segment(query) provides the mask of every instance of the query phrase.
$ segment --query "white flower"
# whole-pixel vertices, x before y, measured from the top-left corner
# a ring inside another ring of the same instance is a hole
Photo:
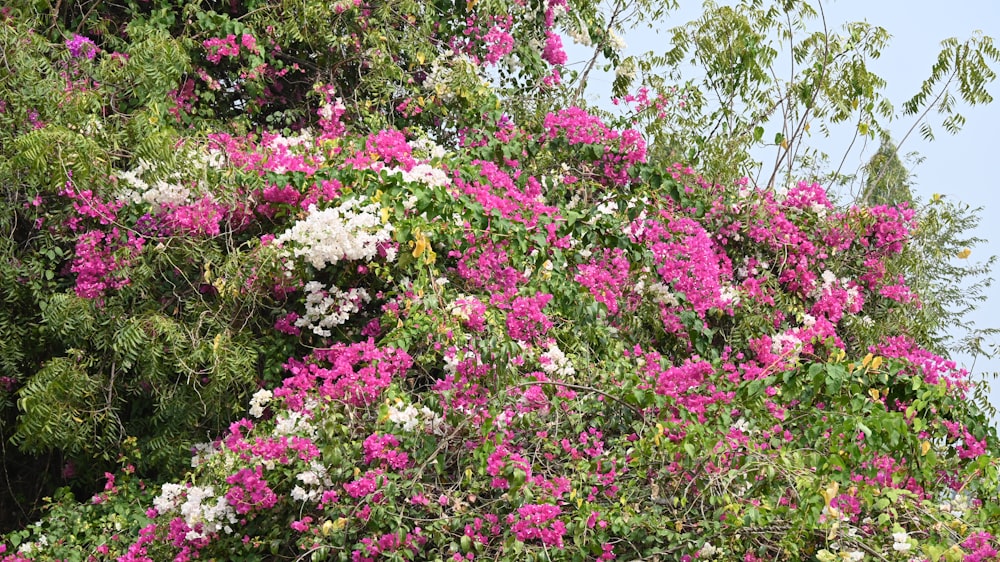
[[[213,443],[208,442],[192,445],[193,453],[190,467],[195,468],[201,465],[218,452],[218,447]]]
[[[722,301],[728,304],[738,305],[740,301],[740,295],[738,289],[732,286],[727,285],[721,289],[720,296]]]
[[[587,26],[583,21],[579,21],[580,29],[578,30],[572,28],[567,31],[568,36],[576,43],[585,46],[590,46],[592,42]]]
[[[296,485],[292,490],[290,494],[293,500],[304,502],[313,499],[315,496],[315,492],[308,492],[300,486]]]
[[[271,399],[273,395],[271,391],[266,389],[261,389],[254,394],[250,402],[250,409],[249,411],[250,415],[256,418],[260,418],[264,412],[264,408]]]
[[[796,335],[792,333],[783,333],[775,335],[772,339],[772,343],[771,352],[779,356],[789,350],[791,350],[796,357],[804,342]]]
[[[161,488],[161,494],[153,499],[153,505],[157,512],[161,514],[169,512],[176,508],[180,504],[180,500],[185,489],[183,486],[172,483],[165,483]]]
[[[749,431],[749,423],[746,419],[741,417],[731,426],[731,429],[739,431],[744,434]]]
[[[610,30],[610,39],[611,47],[617,51],[621,52],[627,49],[627,45],[623,38],[618,35],[614,30]]]
[[[373,259],[377,255],[379,245],[390,241],[393,228],[389,223],[382,224],[379,205],[375,204],[360,206],[358,200],[350,200],[337,207],[320,210],[311,204],[305,219],[298,221],[274,241],[279,247],[290,243],[293,247],[293,256],[302,258],[318,270],[343,260]]]
[[[548,346],[546,351],[539,356],[539,362],[542,370],[548,374],[560,376],[565,378],[575,374],[575,370],[572,364],[555,342],[551,342]]]
[[[367,291],[362,288],[354,288],[347,291],[342,291],[336,287],[325,288],[320,282],[312,281],[305,285],[304,289],[306,293],[305,306],[305,314],[295,321],[295,326],[308,329],[317,335],[328,338],[331,334],[329,328],[343,324],[349,319],[351,314],[359,312],[362,305],[370,302],[371,298]]]
[[[614,201],[609,201],[604,203],[599,204],[596,208],[597,214],[612,215],[618,211],[618,204]]]
[[[907,552],[913,547],[908,541],[908,532],[902,531],[898,532],[892,533],[892,537],[894,542],[892,546],[893,550],[900,552]]]
[[[440,435],[444,433],[444,418],[440,416],[425,406],[418,409],[411,404],[401,410],[394,406],[390,406],[388,412],[388,419],[392,422],[400,425],[403,430],[409,432],[416,430],[419,427],[422,431],[426,431],[434,434]]]
[[[451,180],[443,170],[433,167],[428,164],[420,164],[413,166],[408,172],[399,168],[392,168],[387,170],[389,173],[401,175],[405,182],[420,183],[433,187],[446,187],[451,185]]]
[[[310,470],[297,474],[296,479],[307,485],[320,485],[320,481],[319,477],[316,472]]]
[[[714,557],[720,550],[712,545],[710,542],[706,542],[703,546],[698,552],[698,559],[705,558],[705,559]]]
[[[231,532],[229,525],[236,522],[236,513],[228,503],[225,497],[215,497],[214,487],[185,486],[171,483],[163,484],[160,496],[154,499],[154,506],[161,515],[176,511],[189,527],[193,529],[200,525],[200,531],[195,533],[189,540],[203,538],[208,535],[223,530]],[[214,498],[215,502],[205,501]]]
[[[290,435],[294,434],[312,437],[316,436],[317,430],[307,419],[301,412],[293,411],[286,411],[284,415],[280,415],[276,417],[273,433],[276,435]],[[306,408],[311,408],[308,403]]]
[[[671,307],[678,306],[679,303],[668,286],[661,282],[654,282],[647,288],[645,294],[651,296],[655,303],[656,302]]]
[[[819,203],[813,203],[810,207],[813,213],[814,213],[821,219],[826,217],[828,211],[827,207]]]

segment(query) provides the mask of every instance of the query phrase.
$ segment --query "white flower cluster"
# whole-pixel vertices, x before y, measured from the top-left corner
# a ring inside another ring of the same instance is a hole
[[[860,551],[841,551],[835,554],[825,549],[823,549],[816,553],[816,558],[821,562],[860,562],[865,558],[865,554]]]
[[[741,417],[729,428],[732,430],[739,431],[740,433],[747,434],[750,430],[750,426],[749,421],[742,417]]]
[[[770,269],[770,263],[758,258],[759,261],[752,267],[749,266],[750,261],[750,257],[745,257],[744,262],[735,272],[737,277],[743,279],[751,276],[757,276],[763,271]]]
[[[567,34],[575,43],[586,47],[592,45],[592,40],[590,36],[589,31],[585,22],[581,20],[577,20],[580,26],[579,30],[570,27],[567,31]]]
[[[456,82],[456,78],[469,77],[481,84],[486,85],[485,81],[479,74],[479,67],[467,54],[454,55],[449,49],[435,59],[431,66],[431,70],[425,79],[423,86],[436,94],[445,102],[453,101],[455,97],[455,88],[451,85]]]
[[[379,204],[360,205],[360,200],[351,199],[336,207],[319,210],[311,204],[305,219],[298,221],[275,240],[277,245],[292,244],[295,258],[301,257],[318,270],[342,260],[373,259],[377,254],[379,244],[390,241],[393,228],[391,224],[381,222]]]
[[[308,437],[312,439],[316,437],[318,432],[316,428],[302,412],[288,410],[276,417],[275,422],[274,435],[300,435]],[[311,409],[315,405],[306,404],[307,409]]]
[[[302,129],[297,135],[289,136],[276,135],[268,137],[266,141],[262,144],[267,147],[276,148],[292,148],[301,146],[310,147],[314,142],[314,136],[311,130],[307,129]],[[332,116],[332,107],[330,110]]]
[[[450,186],[452,182],[445,172],[428,164],[424,163],[415,165],[408,171],[398,168],[393,168],[386,171],[401,175],[405,182],[422,183],[431,187],[445,187]]]
[[[460,294],[456,300],[448,306],[448,312],[457,319],[462,322],[466,322],[470,320],[473,305],[479,300],[474,297],[463,294]]]
[[[729,304],[736,305],[740,304],[740,294],[737,288],[731,285],[727,285],[722,287],[720,296],[721,300]]]
[[[219,449],[216,443],[209,442],[193,444],[191,467],[196,468],[208,461],[208,459],[214,456],[218,453]]]
[[[718,554],[721,553],[721,549],[716,547],[709,542],[706,542],[698,552],[697,554],[699,559],[708,559],[712,558]]]
[[[147,162],[141,160],[135,168],[126,172],[119,172],[116,178],[124,183],[125,188],[122,194],[124,198],[129,199],[134,203],[146,202],[153,205],[170,204],[184,204],[190,202],[192,197],[191,189],[183,185],[183,179],[179,173],[173,173],[164,178],[152,180],[152,185],[143,178],[153,167]]]
[[[647,286],[641,279],[637,284],[635,290],[638,293],[651,298],[656,303],[665,305],[669,307],[674,307],[680,305],[673,293],[667,285],[658,281],[654,282]]]
[[[553,6],[552,2],[546,2],[546,8],[552,10],[552,16],[553,20],[559,20],[563,16],[567,14],[567,8],[565,4],[561,3],[555,4]]]
[[[265,389],[261,389],[254,394],[250,402],[249,414],[255,418],[259,418],[263,415],[265,406],[269,403],[273,396],[273,393],[269,390]]]
[[[167,483],[162,486],[160,495],[153,500],[153,504],[158,513],[162,515],[177,511],[191,529],[186,536],[186,540],[196,540],[222,531],[228,534],[233,534],[232,525],[237,522],[236,514],[223,495],[216,498],[213,486],[198,487]],[[200,524],[200,531],[193,530]],[[215,502],[207,501],[214,498]]]
[[[845,277],[838,280],[835,274],[829,270],[825,270],[821,275],[822,285],[815,290],[813,296],[818,297],[838,284],[846,289],[847,295],[847,305],[849,306],[858,300],[859,295],[859,291],[858,287],[849,285],[850,279]]]
[[[771,352],[777,355],[779,355],[791,349],[793,355],[792,359],[797,358],[798,354],[802,347],[803,343],[799,337],[793,333],[784,333],[773,336],[772,341]]]
[[[202,194],[203,180],[207,171],[223,169],[226,165],[225,156],[221,151],[204,149],[200,146],[189,146],[181,149],[179,159],[184,162],[184,170],[169,171],[154,168],[150,162],[141,160],[132,170],[119,172],[115,175],[121,183],[121,197],[136,203],[146,202],[152,205],[173,204],[178,205],[192,202]]]
[[[828,208],[824,205],[820,203],[813,203],[810,207],[811,211],[819,217],[817,218],[823,219],[827,216]]]
[[[440,159],[446,157],[446,150],[432,140],[426,137],[420,137],[408,142],[413,152],[414,158],[435,159]]]
[[[617,34],[614,30],[610,30],[610,44],[613,49],[619,52],[621,52],[627,49],[627,45],[623,38]]]
[[[953,517],[960,519],[964,517],[967,511],[971,508],[968,496],[957,494],[952,497],[942,502],[939,506],[942,512],[949,514]]]
[[[305,285],[306,296],[305,303],[306,309],[304,315],[295,321],[295,326],[308,329],[317,335],[328,338],[331,334],[329,328],[343,324],[349,319],[350,315],[359,311],[362,305],[370,302],[371,298],[367,291],[362,288],[354,288],[344,291],[332,285],[328,290],[322,283],[311,281]]]
[[[16,553],[18,555],[27,557],[35,554],[35,551],[40,551],[50,543],[47,535],[41,534],[36,541],[26,542],[21,544]],[[40,522],[35,524],[40,527]],[[11,559],[18,559],[16,556]]]
[[[893,543],[892,547],[894,551],[901,552],[907,552],[913,547],[909,541],[908,533],[904,531],[892,533]]]
[[[411,432],[419,428],[423,431],[438,435],[443,435],[445,431],[445,421],[443,417],[428,408],[425,405],[418,409],[410,403],[405,408],[401,410],[394,405],[391,405],[388,410],[388,420],[400,426],[405,432]]]
[[[549,375],[554,375],[562,377],[569,377],[575,374],[575,369],[570,361],[565,355],[556,342],[551,342],[548,346],[546,351],[540,355],[539,361],[542,371]]]
[[[304,471],[296,475],[296,479],[303,485],[297,485],[291,490],[291,494],[292,499],[303,502],[310,501],[315,501],[320,497],[324,490],[331,488],[333,484],[332,480],[328,477],[326,467],[316,461],[310,462],[310,470]]]
[[[597,205],[596,209],[596,213],[602,215],[613,215],[618,212],[618,204],[613,200],[609,200],[611,201],[604,202]]]

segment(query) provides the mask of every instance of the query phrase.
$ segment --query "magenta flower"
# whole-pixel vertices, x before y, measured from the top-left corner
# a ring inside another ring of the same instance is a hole
[[[90,39],[75,33],[72,38],[68,39],[65,44],[73,58],[85,58],[89,60],[93,60],[99,50],[95,43]]]

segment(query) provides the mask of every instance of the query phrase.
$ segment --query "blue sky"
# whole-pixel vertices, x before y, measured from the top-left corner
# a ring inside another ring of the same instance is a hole
[[[977,30],[1000,40],[1000,4],[995,0],[954,0],[948,3],[926,0],[825,0],[823,4],[829,28],[836,31],[847,21],[864,21],[886,28],[892,37],[888,46],[869,68],[887,80],[886,94],[896,107],[917,92],[941,49],[940,41],[951,36],[964,41]],[[911,169],[916,174],[913,192],[919,199],[926,200],[937,193],[981,208],[982,225],[975,234],[988,241],[976,249],[970,260],[1000,254],[1000,191],[996,178],[1000,155],[997,129],[1000,125],[1000,85],[999,81],[987,89],[996,99],[990,106],[962,107],[960,111],[968,120],[962,131],[953,137],[935,126],[935,141],[927,142],[915,131],[901,148],[901,153],[918,152],[924,161]],[[979,327],[1000,327],[1000,271],[996,271],[997,284],[989,289],[988,301],[971,317]],[[993,404],[1000,407],[1000,381],[993,381],[992,373],[1000,373],[1000,358],[978,358],[973,366],[969,358],[955,358],[972,370],[974,378],[991,380]],[[644,30],[625,37],[629,54],[666,49],[663,36]],[[667,18],[666,27],[672,27],[698,17],[701,12],[701,1],[680,0],[681,7]],[[825,140],[813,139],[829,154],[843,155],[850,138]],[[912,119],[901,119],[889,124],[894,140],[899,141],[913,124]],[[606,76],[591,76],[591,91],[608,91],[610,78]],[[850,157],[856,167],[864,163],[870,155],[854,152]],[[581,60],[587,55],[578,49],[569,48],[570,61]]]
[[[873,65],[874,71],[886,79],[888,84],[886,93],[897,107],[917,91],[941,49],[940,41],[951,36],[963,41],[977,30],[1000,40],[1000,5],[994,0],[957,0],[947,3],[924,0],[841,0],[824,3],[829,22],[865,21],[885,28],[893,35],[888,47]],[[1000,254],[1000,190],[996,185],[998,156],[997,129],[1000,124],[1000,83],[995,83],[987,89],[996,99],[991,105],[960,109],[967,119],[964,129],[952,137],[936,126],[935,141],[926,141],[917,133],[911,134],[901,152],[917,151],[926,159],[912,170],[916,175],[914,193],[925,201],[936,192],[981,208],[982,222],[977,234],[986,241],[970,259]],[[989,289],[988,299],[972,318],[979,327],[1000,327],[1000,282]],[[991,382],[993,404],[1000,406],[1000,381],[992,381],[992,373],[1000,372],[1000,358],[990,359],[978,358],[973,366],[969,358],[955,357],[978,377],[986,376]],[[912,124],[912,120],[900,120],[890,125],[895,140],[901,139]],[[994,277],[1000,279],[1000,271],[994,271]]]

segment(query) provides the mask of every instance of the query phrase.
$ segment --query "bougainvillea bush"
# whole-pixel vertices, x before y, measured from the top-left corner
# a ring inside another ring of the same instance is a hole
[[[138,26],[177,31],[166,7],[135,23],[128,40],[170,42],[200,63],[179,60],[172,105],[141,102],[88,134],[68,117],[118,111],[99,100],[128,79],[139,53],[117,52],[114,35],[47,40],[24,31],[39,23],[7,11],[7,28],[23,25],[24,41],[68,85],[57,105],[92,104],[93,113],[6,107],[2,117],[20,124],[13,134],[28,153],[3,169],[21,179],[5,189],[17,221],[14,239],[4,242],[6,303],[5,321],[33,316],[36,322],[9,328],[20,354],[6,358],[2,397],[13,443],[28,454],[58,450],[64,481],[37,521],[6,535],[1,560],[705,560],[991,560],[999,557],[996,437],[979,405],[968,372],[927,349],[924,332],[909,330],[922,298],[898,272],[922,216],[906,203],[866,207],[832,200],[818,183],[802,182],[784,188],[712,183],[687,165],[655,160],[642,135],[574,104],[504,110],[504,85],[552,93],[565,60],[555,31],[572,7],[554,2],[517,8],[538,18],[534,28],[470,1],[465,31],[413,60],[412,95],[387,113],[346,96],[343,85],[316,75],[294,105],[289,126],[268,125],[282,72],[281,36],[214,13],[196,25],[240,30],[185,43]],[[98,156],[40,170],[30,150],[38,135],[95,146]],[[155,119],[170,122],[145,149],[117,155],[105,143]],[[236,125],[209,111],[210,90],[229,101],[247,94],[261,103]],[[332,5],[341,25],[356,25],[377,8],[351,2]],[[538,51],[511,86],[505,73],[529,47]],[[218,64],[246,71],[245,82],[217,82]],[[452,122],[454,107],[478,108]],[[101,485],[81,495],[86,476]]]

